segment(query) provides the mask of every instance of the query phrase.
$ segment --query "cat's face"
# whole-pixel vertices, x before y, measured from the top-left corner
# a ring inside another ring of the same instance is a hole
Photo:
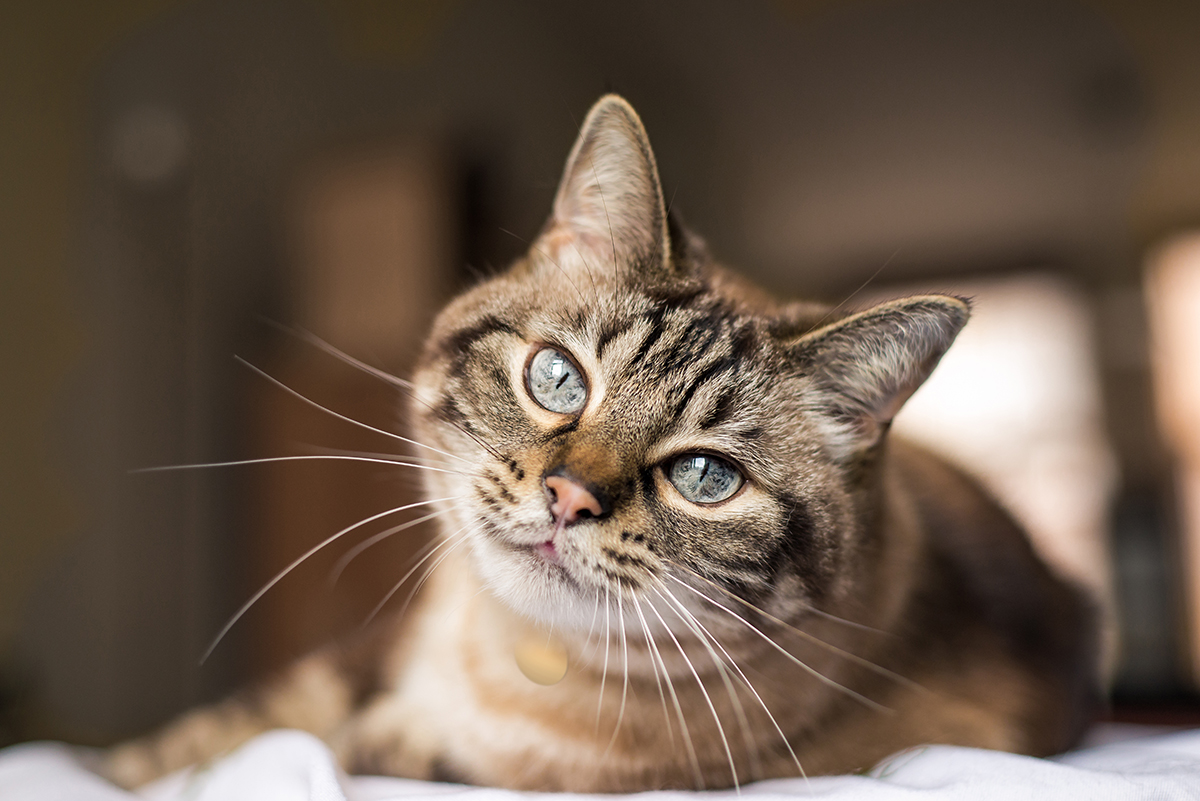
[[[854,583],[855,556],[864,546],[863,464],[900,402],[921,382],[966,318],[965,304],[950,298],[917,298],[828,323],[810,306],[755,306],[706,264],[696,248],[669,233],[654,164],[639,121],[624,101],[606,97],[592,111],[570,159],[549,226],[522,263],[461,297],[440,315],[417,377],[417,397],[411,408],[422,440],[444,452],[430,488],[453,509],[449,537],[462,538],[481,577],[498,597],[534,619],[586,629],[611,598],[637,598],[666,609],[678,601],[699,612],[701,607],[682,583],[713,596],[712,584],[786,617]]]

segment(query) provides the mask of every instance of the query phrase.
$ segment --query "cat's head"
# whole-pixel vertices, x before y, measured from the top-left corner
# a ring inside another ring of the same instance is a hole
[[[858,557],[871,545],[874,465],[892,415],[928,375],[969,316],[965,301],[948,296],[921,296],[841,316],[810,304],[777,304],[708,262],[702,247],[671,223],[646,133],[631,106],[614,95],[594,105],[569,156],[550,219],[527,255],[506,272],[461,295],[439,316],[418,371],[416,398],[411,408],[420,439],[440,450],[445,473],[432,473],[431,491],[453,499],[447,536],[466,538],[477,570],[494,594],[531,618],[587,628],[604,599],[688,596],[680,581],[713,594],[714,585],[788,617],[846,591],[855,581]]]

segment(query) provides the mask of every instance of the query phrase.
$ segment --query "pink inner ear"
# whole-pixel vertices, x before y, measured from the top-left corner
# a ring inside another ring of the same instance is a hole
[[[923,382],[923,377],[903,385],[891,395],[883,399],[882,403],[872,416],[879,425],[884,425],[890,422],[899,411],[904,404],[919,387]]]
[[[611,264],[613,257],[611,238],[602,235],[598,232],[593,232],[582,226],[572,225],[567,221],[556,220],[554,224],[538,242],[537,246],[552,260],[562,266],[566,263],[573,263],[581,259],[589,263],[597,261],[603,264]]]

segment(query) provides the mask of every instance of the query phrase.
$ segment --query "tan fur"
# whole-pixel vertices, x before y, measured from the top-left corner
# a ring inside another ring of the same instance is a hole
[[[188,715],[157,735],[112,751],[109,774],[127,786],[214,756],[270,726],[294,726],[327,738],[348,770],[537,790],[586,792],[730,786],[758,779],[866,769],[895,751],[924,743],[946,743],[1045,754],[1068,747],[1086,722],[1094,692],[1093,631],[1088,602],[1040,563],[1019,527],[972,480],[927,454],[885,436],[893,414],[936,364],[970,314],[965,300],[942,296],[908,298],[854,313],[780,301],[711,262],[693,236],[670,229],[652,153],[635,112],[611,95],[593,109],[571,154],[549,223],[530,253],[510,270],[455,300],[438,318],[416,376],[410,409],[415,435],[444,471],[426,475],[430,497],[458,499],[440,504],[446,552],[408,626],[388,621],[364,644],[316,653],[258,691]],[[581,409],[555,413],[525,383],[526,364],[545,347],[559,351],[587,385]],[[671,471],[695,457],[737,472],[738,491],[711,503],[686,497]],[[515,661],[518,644],[542,636],[567,650],[567,675],[549,687],[527,679]],[[555,518],[549,475],[589,494],[588,515]]]

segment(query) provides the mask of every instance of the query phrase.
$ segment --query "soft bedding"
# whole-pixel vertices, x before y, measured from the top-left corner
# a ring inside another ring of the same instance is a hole
[[[864,775],[766,781],[742,787],[741,795],[760,799],[792,799],[918,801],[929,799],[1019,799],[1089,799],[1094,801],[1200,799],[1200,729],[1150,736],[1136,726],[1098,729],[1092,740],[1109,743],[1079,750],[1049,760],[982,750],[947,746],[923,747],[892,756]],[[555,796],[379,777],[347,777],[337,768],[325,744],[304,732],[283,730],[266,733],[209,766],[175,774],[132,794],[113,786],[88,769],[94,753],[56,743],[32,743],[0,750],[0,801],[131,801],[135,799],[210,801],[374,801],[460,796],[465,801],[515,801],[531,795],[552,800]],[[637,794],[644,801],[705,797],[735,798],[734,790],[704,793],[660,792]],[[588,796],[599,800],[613,796]]]

